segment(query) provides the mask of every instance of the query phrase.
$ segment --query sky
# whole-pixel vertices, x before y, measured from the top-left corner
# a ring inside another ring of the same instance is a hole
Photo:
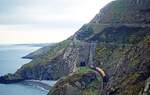
[[[34,43],[52,43],[59,42],[66,39],[67,38],[72,35],[84,24],[89,22],[100,10],[103,7],[112,0],[0,0],[0,44],[13,44]]]

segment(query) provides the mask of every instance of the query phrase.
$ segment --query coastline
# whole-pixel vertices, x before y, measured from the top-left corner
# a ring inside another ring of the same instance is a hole
[[[43,90],[49,91],[55,84],[57,81],[45,80],[27,80],[20,82],[21,84],[35,87],[40,89]]]

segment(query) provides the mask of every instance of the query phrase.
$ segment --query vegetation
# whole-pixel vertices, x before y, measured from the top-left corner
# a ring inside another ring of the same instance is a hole
[[[138,95],[139,94],[139,90],[140,92],[142,87],[143,89],[144,83],[143,81],[139,81],[137,80],[140,75],[140,73],[138,72],[134,73],[131,73],[125,76],[121,82],[120,85],[122,87],[126,87],[124,89],[120,95]]]
[[[77,72],[75,73],[79,73],[82,74],[87,73],[91,71],[93,71],[93,70],[87,67],[79,67]]]
[[[136,57],[131,58],[131,62],[129,63],[129,67],[132,68],[137,66],[140,62],[140,58],[135,56]]]
[[[68,39],[63,41],[51,47],[48,51],[48,52],[42,55],[37,58],[33,59],[30,63],[24,65],[23,67],[31,68],[36,65],[43,64],[41,65],[46,64],[47,64],[49,60],[55,57],[56,56],[58,51],[65,49],[69,44],[71,42],[71,38]]]
[[[124,13],[126,13],[126,8],[127,8],[123,2],[124,1],[119,0],[121,1],[117,0],[119,1],[114,1],[112,2],[108,5],[109,9],[108,11],[107,9],[107,12],[109,15],[112,23],[119,22],[120,21],[122,16],[123,16]]]
[[[109,55],[111,55],[113,53],[111,49],[112,48],[110,48],[105,45],[98,45],[96,49],[96,59],[99,63],[104,62],[105,62],[109,59]]]
[[[94,33],[99,33],[103,31],[107,26],[108,28],[108,25],[106,25],[99,23],[90,23],[92,24],[88,24],[92,27]]]
[[[100,83],[103,81],[99,80],[97,79],[99,78],[95,79],[83,92],[83,95],[100,95],[99,89]]]
[[[80,73],[82,72],[78,73],[76,73],[72,75],[65,77],[58,82],[53,89],[51,89],[50,93],[47,95],[59,95],[60,91],[63,91],[61,90],[65,89],[66,84],[69,84],[73,86],[73,87],[77,87],[77,89],[78,89],[82,90],[81,94],[84,95],[99,95],[99,87],[100,81],[96,78],[90,82],[86,83],[87,80],[91,78],[89,77],[87,77],[88,79],[83,78],[84,75],[91,73],[90,69],[88,73],[88,71],[87,68],[79,68],[86,72],[82,73],[84,72]],[[78,86],[75,86],[75,83],[78,82],[80,83],[85,82],[86,87],[84,89],[84,85],[82,88],[82,85],[78,88]]]
[[[143,45],[144,41],[146,42],[150,40],[150,28],[145,26],[135,25],[135,21],[137,24],[139,20],[150,20],[143,16],[145,15],[140,16],[140,14],[133,14],[135,10],[128,10],[133,8],[131,6],[123,2],[128,0],[120,0],[110,3],[108,7],[103,10],[107,12],[102,13],[102,17],[108,24],[108,25],[98,20],[99,23],[90,23],[85,25],[76,33],[76,37],[78,40],[76,43],[77,47],[80,51],[82,41],[90,42],[97,41],[96,51],[96,55],[94,57],[94,61],[97,66],[101,66],[107,73],[110,77],[109,84],[111,85],[109,89],[113,90],[111,95],[138,95],[141,90],[144,86],[144,83],[147,77],[149,77],[149,51],[149,47]],[[80,92],[81,90],[82,94],[77,95],[98,95],[101,93],[99,89],[102,79],[96,76],[96,78],[94,71],[87,67],[79,67],[77,72],[71,74],[60,79],[56,84],[51,90],[48,95],[60,95],[61,93],[65,93],[65,91],[71,91],[65,88],[71,87],[71,90],[75,88]],[[62,55],[69,44],[72,40],[70,38],[56,45],[51,47],[48,52],[38,58],[34,59],[28,64],[27,64],[22,67],[32,67],[36,65],[43,65],[47,64],[50,59],[54,59],[60,55],[59,51],[63,52],[61,53]],[[139,16],[144,18],[135,20],[135,16]],[[73,63],[81,60],[77,58],[74,62],[70,63],[75,65],[77,65]],[[86,56],[79,53],[79,57],[81,56],[90,58]],[[61,68],[57,66],[59,63],[52,67],[56,69],[56,67]],[[128,25],[128,21],[133,23],[132,25]],[[143,80],[139,80],[141,75]],[[69,57],[66,61],[70,61]],[[56,74],[57,70],[54,70],[53,70]],[[11,80],[11,76],[7,78]],[[139,11],[142,9],[136,9]],[[74,47],[70,48],[74,50]],[[143,72],[145,76],[142,76]],[[117,23],[119,25],[116,25],[116,21]],[[90,77],[85,75],[90,75]],[[123,22],[125,25],[122,25]],[[147,54],[147,58],[145,57]],[[64,69],[63,71],[65,71],[65,67]],[[121,24],[118,23],[122,22]]]
[[[62,91],[65,86],[65,84],[77,81],[77,80],[81,79],[81,78],[83,74],[75,74],[71,76],[63,77],[63,78],[59,80],[59,83],[58,81],[54,87],[53,87],[48,95],[59,95],[60,91]]]
[[[148,64],[149,60],[145,59],[144,54],[149,52],[146,46],[145,48],[142,43],[146,40],[146,42],[150,40],[149,32],[149,28],[146,30],[145,26],[140,26],[136,26],[135,23],[143,22],[145,21],[138,21],[141,20],[147,20],[147,17],[145,17],[139,13],[137,12],[136,14],[135,9],[140,12],[140,9],[135,8],[136,4],[135,5],[136,0],[132,1],[133,0],[130,0],[130,2],[135,4],[126,4],[129,2],[126,0],[118,0],[111,3],[106,7],[102,10],[104,10],[101,16],[105,21],[101,21],[98,17],[97,21],[100,23],[91,23],[82,27],[78,33],[77,38],[82,41],[88,38],[90,38],[86,41],[92,41],[90,42],[96,41],[100,43],[97,43],[96,52],[96,56],[94,62],[99,66],[107,70],[107,71],[111,77],[110,82],[110,89],[113,90],[111,95],[138,95],[141,90],[144,86],[144,83],[146,79],[140,80],[138,79],[142,75],[140,71],[144,71],[144,74],[148,76],[149,77],[146,72],[150,73],[147,69],[149,65],[146,66],[145,64]],[[97,78],[89,84],[88,85],[85,89],[82,89],[82,94],[79,95],[98,95],[100,94],[99,89],[99,84],[102,80]],[[81,76],[87,73],[92,71],[92,70],[86,67],[80,67],[76,73],[75,73],[71,76],[69,76],[62,81],[66,83],[64,84],[75,82],[78,80],[85,80]],[[129,23],[133,24],[131,26],[126,25],[122,25],[122,23]],[[117,24],[121,23],[120,26],[115,26],[115,22]],[[110,25],[106,25],[102,22],[106,22]],[[65,86],[61,84],[60,85],[62,85],[57,88]],[[138,18],[138,15],[140,19],[136,19]],[[132,7],[134,8],[132,11]],[[146,6],[143,7],[146,8]],[[126,1],[128,2],[123,2]],[[56,88],[58,87],[53,87]]]
[[[94,32],[93,28],[89,25],[88,24],[83,26],[82,27],[78,32],[77,35],[77,39],[80,40],[84,40],[92,35]]]

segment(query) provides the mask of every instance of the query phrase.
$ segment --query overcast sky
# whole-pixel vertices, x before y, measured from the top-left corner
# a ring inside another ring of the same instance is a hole
[[[89,22],[99,11],[102,7],[112,0],[0,0],[0,44],[7,44],[12,43],[10,44],[27,43],[45,43],[50,42],[48,43],[54,42],[58,42],[63,40],[72,35],[84,24]]]

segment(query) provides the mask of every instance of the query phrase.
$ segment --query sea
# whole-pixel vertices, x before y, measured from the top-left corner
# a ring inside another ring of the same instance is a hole
[[[42,48],[38,45],[39,46],[33,45],[0,45],[0,76],[10,73],[15,73],[17,70],[18,69],[24,64],[28,63],[32,60],[30,59],[23,59],[22,57],[40,48]],[[12,84],[0,84],[0,95],[47,95],[48,91],[49,90],[42,89],[42,87],[39,87],[33,84],[32,85],[19,83],[16,83]],[[46,81],[44,80],[45,83],[47,83],[52,86],[57,82],[53,81]]]

